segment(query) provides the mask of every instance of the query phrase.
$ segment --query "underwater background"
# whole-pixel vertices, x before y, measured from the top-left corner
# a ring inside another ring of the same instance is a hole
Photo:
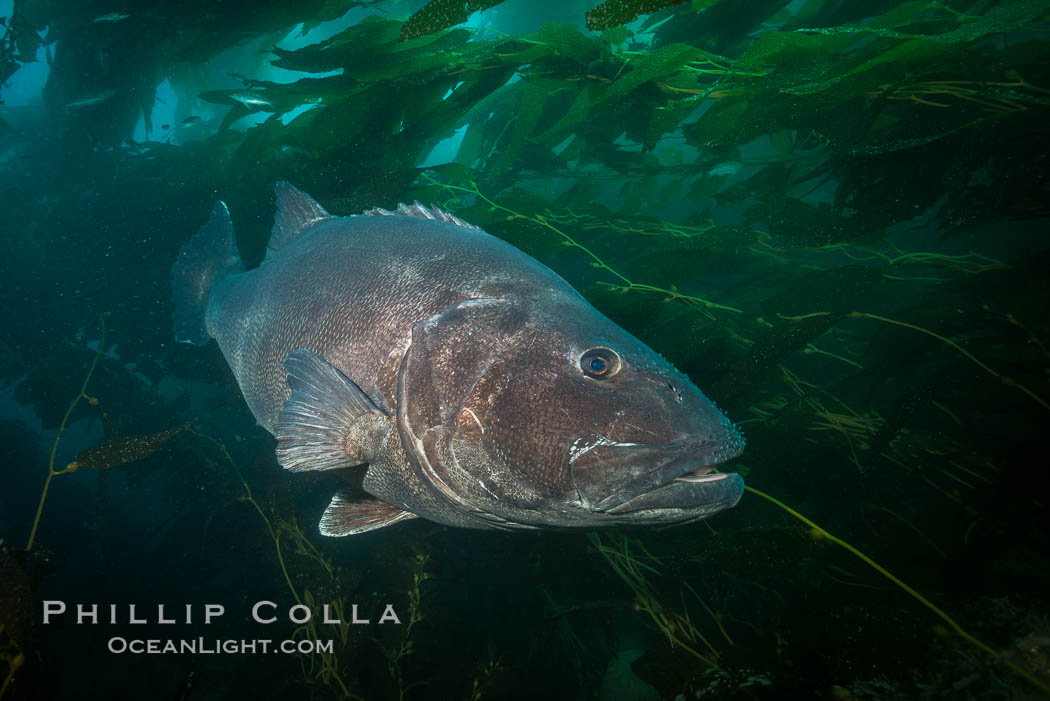
[[[1050,697],[1050,572],[1047,507],[1050,394],[1050,2],[1026,0],[559,0],[253,0],[0,0],[0,300],[0,698],[87,699],[1033,699]],[[274,458],[275,440],[255,423],[218,348],[174,343],[169,266],[219,198],[229,203],[243,258],[255,266],[266,251],[278,180],[288,180],[339,216],[416,200],[449,210],[551,266],[606,314],[685,371],[746,433],[748,448],[731,466],[753,488],[735,508],[686,527],[527,534],[450,529],[421,519],[342,540],[320,537],[316,525],[339,476],[284,472]],[[332,641],[329,651],[299,654],[115,654],[106,648],[112,637]],[[44,624],[43,601],[120,606],[117,624],[77,625],[70,614]],[[340,612],[345,625],[288,621],[295,604]],[[249,617],[253,602],[274,601],[279,621],[263,627]],[[156,604],[180,612],[177,625],[157,624]],[[227,614],[205,627],[203,605],[223,604]],[[388,602],[402,625],[375,623]],[[348,625],[353,604],[372,625]],[[128,624],[129,603],[152,622]]]

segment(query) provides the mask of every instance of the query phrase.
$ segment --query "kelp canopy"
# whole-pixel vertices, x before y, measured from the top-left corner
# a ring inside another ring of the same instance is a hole
[[[172,345],[167,267],[218,197],[229,203],[245,258],[261,261],[272,220],[274,182],[287,179],[339,215],[416,200],[439,205],[536,256],[568,279],[603,311],[671,359],[743,426],[750,443],[738,466],[753,484],[777,494],[868,551],[965,620],[1003,654],[1044,676],[1050,623],[1044,464],[1043,427],[1050,416],[1047,223],[1050,216],[1050,1],[622,0],[580,2],[567,22],[562,6],[517,2],[298,0],[147,2],[16,0],[0,40],[0,80],[38,60],[50,67],[41,100],[0,111],[0,182],[8,247],[0,263],[8,301],[0,374],[35,409],[45,427],[56,426],[91,354],[82,327],[101,310],[118,351],[104,356],[96,382],[137,388],[103,400],[126,434],[154,434],[195,414],[166,402],[161,386],[171,376],[228,384],[217,355]],[[703,689],[732,698],[751,676],[811,695],[839,686],[854,698],[910,698],[921,692],[1008,698],[1013,679],[931,633],[932,623],[853,564],[810,543],[763,506],[746,502],[711,525],[649,537],[652,570],[696,589],[711,608],[726,677],[705,676],[697,659],[651,645],[634,670],[666,696]],[[555,618],[595,603],[585,589],[550,585],[531,569]],[[576,689],[595,689],[614,654],[587,656],[572,645]],[[652,596],[682,608],[685,596],[636,583],[658,628],[676,619],[654,608]],[[176,95],[169,122],[157,124],[159,85]],[[613,562],[628,562],[628,545],[591,544]],[[877,655],[851,632],[862,628],[883,647]],[[617,570],[629,585],[641,569]],[[256,477],[278,479],[275,464]]]

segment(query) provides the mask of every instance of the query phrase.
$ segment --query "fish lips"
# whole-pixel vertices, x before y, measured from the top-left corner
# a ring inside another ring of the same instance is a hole
[[[715,472],[716,467],[740,454],[743,448],[743,439],[736,431],[719,439],[691,444],[674,443],[661,445],[623,444],[599,438],[593,448],[572,463],[573,480],[579,492],[593,510],[618,515],[635,512],[672,510],[682,518],[700,517],[734,506],[742,496],[744,484],[742,478],[735,473]]]

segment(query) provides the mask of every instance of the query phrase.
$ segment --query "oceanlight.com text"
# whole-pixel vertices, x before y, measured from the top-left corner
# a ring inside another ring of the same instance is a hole
[[[319,654],[331,654],[334,650],[334,640],[286,640],[276,641],[269,639],[219,639],[202,637],[179,639],[152,639],[126,638],[117,636],[109,639],[107,646],[108,652],[116,654]]]

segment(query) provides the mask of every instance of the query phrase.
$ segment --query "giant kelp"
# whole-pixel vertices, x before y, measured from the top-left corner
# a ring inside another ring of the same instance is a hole
[[[416,679],[452,694],[500,693],[500,678],[544,688],[527,659],[564,671],[583,694],[622,645],[607,629],[639,624],[649,635],[634,670],[665,695],[702,691],[715,698],[740,698],[767,682],[783,693],[913,697],[919,694],[1009,697],[999,682],[1020,683],[984,652],[972,657],[858,563],[828,547],[830,531],[859,546],[1006,659],[1037,676],[1046,633],[1047,533],[1040,527],[1042,475],[1024,457],[1042,449],[1038,431],[1050,396],[1044,232],[1050,189],[1045,161],[1050,85],[1047,3],[1024,0],[989,2],[595,2],[577,26],[549,23],[529,34],[454,24],[488,3],[431,3],[379,12],[302,49],[273,46],[298,21],[308,28],[365,2],[239,3],[130,4],[124,20],[92,26],[101,6],[60,14],[57,4],[23,0],[8,27],[52,28],[42,42],[55,60],[48,102],[62,144],[22,131],[24,160],[0,173],[4,197],[34,205],[10,213],[11,232],[26,244],[0,265],[23,288],[41,273],[55,289],[33,287],[50,333],[17,333],[11,367],[35,367],[17,396],[40,407],[46,425],[58,424],[71,386],[48,339],[73,334],[94,309],[106,309],[123,358],[134,358],[155,380],[168,370],[224,382],[205,354],[169,346],[165,288],[168,262],[217,194],[230,202],[246,257],[260,259],[269,229],[273,181],[291,179],[340,215],[415,199],[443,206],[555,267],[601,309],[673,360],[742,425],[750,441],[739,467],[751,481],[823,525],[800,531],[748,502],[704,527],[658,534],[604,535],[584,542],[531,540],[492,550],[470,533],[392,532],[370,565],[378,586],[405,591],[418,619],[409,634],[371,643],[342,631],[339,655],[304,663],[303,676],[344,694],[419,694]],[[257,495],[278,492],[276,466],[260,457],[244,484],[263,563],[294,599],[336,602],[367,588],[356,569],[335,574],[332,559],[361,557],[343,544],[313,542],[290,513]],[[195,141],[121,146],[162,78],[225,112]],[[287,84],[239,75],[240,84],[197,87],[187,76],[217,51],[256,41],[278,67],[308,73]],[[471,553],[514,575],[490,589],[539,599],[540,623],[512,616],[479,577]],[[459,601],[508,622],[505,635],[463,622],[445,610]],[[115,439],[135,457],[170,436],[153,431],[191,414]],[[438,619],[479,636],[463,650],[442,649]],[[4,33],[6,65],[29,59],[37,40]],[[190,463],[246,463],[202,439]],[[129,60],[103,66],[76,59],[111,47]],[[452,134],[461,135],[444,163],[423,159]],[[69,111],[65,104],[111,91],[109,99]],[[434,672],[470,665],[472,680]],[[101,376],[114,380],[123,370],[104,358]],[[630,619],[623,597],[634,595],[640,616]],[[82,365],[90,354],[79,344],[71,350]],[[856,643],[859,628],[880,645]],[[723,668],[712,677],[703,658]]]
[[[29,649],[32,611],[32,597],[29,583],[25,570],[24,563],[19,561],[14,550],[0,546],[0,601],[0,661],[2,673],[0,677],[0,697],[4,694],[25,661],[25,652]]]

